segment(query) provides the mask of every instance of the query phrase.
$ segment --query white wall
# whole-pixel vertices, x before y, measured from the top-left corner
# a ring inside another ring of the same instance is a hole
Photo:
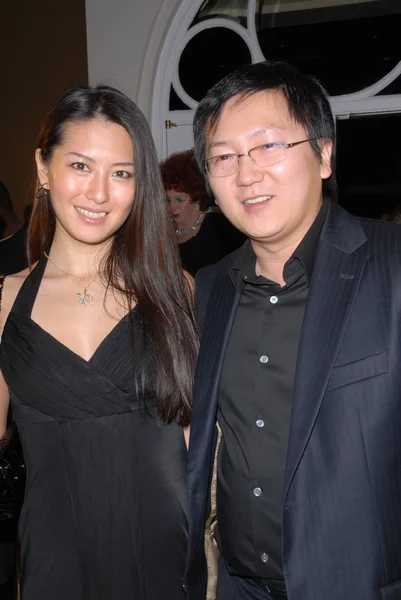
[[[180,0],[85,0],[86,10],[89,84],[95,84],[101,82],[110,84],[122,90],[138,104],[149,120],[151,115],[151,104],[153,81],[162,44],[176,10],[180,4]]]

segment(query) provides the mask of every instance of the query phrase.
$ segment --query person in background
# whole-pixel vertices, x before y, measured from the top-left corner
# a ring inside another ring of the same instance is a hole
[[[236,229],[231,224],[220,211],[215,211],[208,209],[210,200],[206,188],[204,178],[197,165],[192,150],[174,154],[161,164],[162,175],[170,212],[183,266],[193,277],[200,268],[216,262],[237,248],[245,241],[245,237]]]
[[[4,183],[0,181],[0,233],[1,237],[0,242],[0,274],[6,275],[18,272],[27,267],[26,246],[26,222],[22,226],[15,213],[13,204],[8,190]]]
[[[5,278],[0,319],[1,330],[0,361],[0,437],[4,434],[10,398],[26,461],[27,483],[19,527],[21,548],[22,600],[177,600],[185,598],[182,584],[187,540],[186,445],[191,409],[193,373],[197,350],[191,281],[181,268],[151,132],[143,114],[127,96],[109,86],[79,86],[68,90],[50,111],[41,130],[36,151],[37,185],[27,236],[29,269]]]

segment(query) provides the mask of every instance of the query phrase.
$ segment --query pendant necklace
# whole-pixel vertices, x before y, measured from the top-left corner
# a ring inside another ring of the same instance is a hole
[[[196,231],[198,227],[202,222],[204,218],[205,214],[204,212],[201,212],[197,220],[190,226],[183,229],[181,229],[177,227],[175,228],[175,232],[177,237],[181,237],[193,231]]]
[[[76,297],[78,304],[85,306],[93,300],[93,296],[89,293],[88,294],[88,289],[99,275],[100,274],[96,274],[85,286],[85,281],[89,278],[85,277],[80,278],[71,276],[70,274],[59,267],[49,256],[46,252],[43,252],[44,256],[49,260],[51,264],[55,267],[69,279],[79,286],[84,288],[82,292],[76,292]]]

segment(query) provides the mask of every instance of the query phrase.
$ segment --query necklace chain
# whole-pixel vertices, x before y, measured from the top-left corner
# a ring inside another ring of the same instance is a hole
[[[83,292],[76,291],[76,297],[78,304],[85,305],[93,300],[93,296],[87,292],[88,289],[96,279],[100,273],[97,273],[93,278],[83,277],[75,277],[70,274],[58,266],[49,256],[46,252],[43,252],[44,255],[50,262],[56,268],[75,284],[84,287]],[[87,284],[84,283],[88,278],[89,280]]]
[[[177,227],[175,228],[175,232],[177,236],[177,237],[181,237],[191,232],[196,231],[198,227],[202,222],[204,218],[205,214],[204,212],[201,212],[198,218],[191,226],[181,229]]]

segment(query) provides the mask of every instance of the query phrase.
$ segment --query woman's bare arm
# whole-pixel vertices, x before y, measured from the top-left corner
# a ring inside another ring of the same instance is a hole
[[[192,295],[192,299],[194,297],[195,289],[195,282],[193,277],[187,271],[183,270],[183,272],[189,286]],[[190,430],[190,425],[187,426],[183,428],[185,441],[187,449],[187,451],[189,446]]]
[[[9,404],[9,393],[7,385],[4,380],[3,376],[0,371],[0,440],[4,435],[7,428],[7,420]]]
[[[185,270],[183,270],[183,273],[186,280],[189,286],[189,287],[193,297],[194,296],[195,290],[195,281],[192,275]]]
[[[187,451],[189,447],[190,431],[190,425],[183,427],[184,437],[187,449]]]
[[[2,335],[4,326],[17,294],[29,271],[26,268],[26,270],[18,274],[7,277],[4,281],[2,292],[0,312],[0,336]],[[0,370],[0,438],[4,436],[7,428],[7,421],[9,405],[10,401],[8,387]]]

